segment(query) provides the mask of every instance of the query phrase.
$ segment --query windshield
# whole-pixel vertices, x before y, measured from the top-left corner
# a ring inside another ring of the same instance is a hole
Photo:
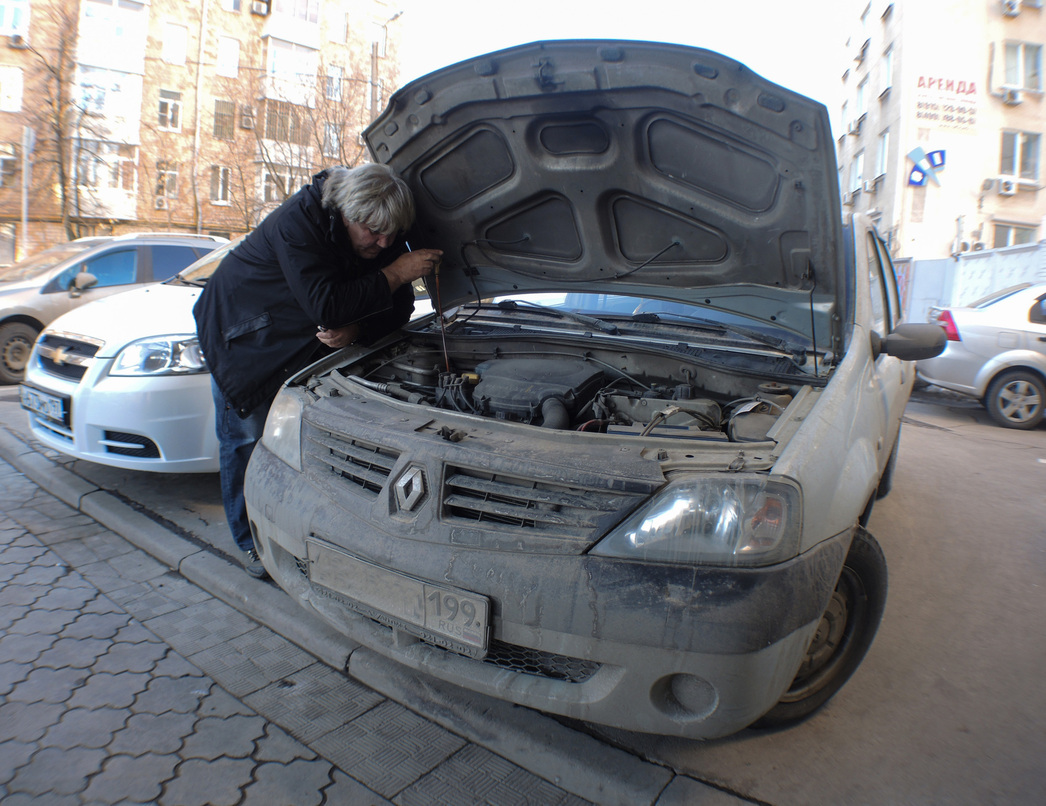
[[[0,281],[12,282],[29,280],[40,276],[60,263],[101,243],[99,239],[73,241],[56,245],[36,254],[29,258],[11,266],[0,270]]]
[[[177,275],[165,282],[175,284],[186,284],[203,286],[217,268],[223,258],[242,238],[241,237],[212,251],[189,266]]]

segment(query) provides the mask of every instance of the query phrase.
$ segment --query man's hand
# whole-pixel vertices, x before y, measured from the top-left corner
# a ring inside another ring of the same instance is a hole
[[[415,280],[428,275],[438,267],[442,254],[442,250],[436,249],[418,249],[403,254],[394,262],[381,270],[385,275],[389,285],[390,291],[394,292],[403,285],[410,284]]]
[[[333,349],[339,349],[355,342],[358,338],[360,334],[360,330],[359,325],[354,323],[340,328],[322,329],[317,332],[316,337],[324,344]]]

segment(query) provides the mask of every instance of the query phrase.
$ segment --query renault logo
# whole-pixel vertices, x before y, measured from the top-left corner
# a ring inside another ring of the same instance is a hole
[[[423,470],[419,467],[411,467],[399,477],[394,486],[397,505],[401,511],[411,511],[419,504],[426,494],[426,484]]]

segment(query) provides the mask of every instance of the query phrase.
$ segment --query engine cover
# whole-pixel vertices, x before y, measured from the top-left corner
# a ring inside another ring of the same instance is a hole
[[[516,358],[485,361],[475,367],[480,379],[473,392],[473,399],[478,405],[495,414],[505,414],[529,420],[548,398],[558,398],[570,412],[574,412],[579,401],[587,401],[603,383],[603,374],[600,368],[582,360],[534,358]]]

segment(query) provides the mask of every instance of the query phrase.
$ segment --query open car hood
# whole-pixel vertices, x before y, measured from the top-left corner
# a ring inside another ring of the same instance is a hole
[[[808,334],[815,320],[825,323],[815,340],[826,346],[844,286],[837,170],[827,111],[822,104],[770,83],[737,62],[706,50],[660,43],[580,40],[537,42],[478,57],[438,70],[401,88],[364,135],[375,160],[390,164],[413,188],[418,214],[411,245],[443,248],[440,290],[444,308],[463,300],[531,290],[587,290],[665,298],[732,310]]]

